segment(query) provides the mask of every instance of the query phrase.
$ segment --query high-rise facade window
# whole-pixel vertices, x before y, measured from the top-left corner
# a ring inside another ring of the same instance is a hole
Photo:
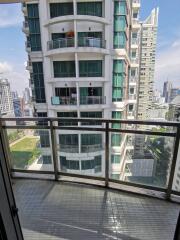
[[[42,62],[32,62],[33,74],[34,85],[35,97],[36,103],[46,103],[45,89],[44,85],[44,81],[43,66]]]
[[[72,77],[76,77],[75,66],[75,61],[54,61],[53,63],[54,73],[54,77],[57,78]]]
[[[80,15],[88,15],[102,17],[102,2],[98,1],[100,2],[95,2],[91,1],[93,2],[78,2],[77,5],[77,14]]]
[[[28,4],[27,7],[28,15],[27,19],[29,28],[29,33],[28,42],[30,43],[31,51],[41,51],[41,39],[40,28],[39,15],[39,11],[38,4]]]
[[[73,15],[73,2],[66,2],[62,3],[50,3],[50,17],[53,18],[61,16],[72,15]]]
[[[82,77],[102,77],[102,61],[100,60],[89,60],[87,61],[79,61],[79,76]]]

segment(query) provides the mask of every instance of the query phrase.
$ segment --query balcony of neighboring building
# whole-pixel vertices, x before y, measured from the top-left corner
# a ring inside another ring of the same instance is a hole
[[[26,19],[23,23],[22,31],[27,35],[29,34],[29,25],[27,20]]]
[[[62,118],[60,114],[58,118],[46,118],[44,113],[39,113],[39,118],[1,118],[1,140],[7,163],[12,181],[24,238],[28,240],[55,239],[127,239],[150,240],[154,239],[173,240],[180,206],[172,201],[178,202],[180,193],[174,189],[173,183],[176,179],[175,175],[175,167],[177,160],[180,136],[180,124],[176,122],[165,122],[116,120],[108,119]],[[142,145],[135,149],[141,156],[142,152],[151,156],[152,172],[151,176],[143,174],[149,171],[147,163],[150,158],[144,157],[144,161],[140,161],[143,176],[135,177],[131,169],[132,162],[128,162],[132,157],[134,153],[132,149],[121,153],[111,153],[111,134],[125,132],[130,136],[123,144],[132,145],[134,141]],[[97,128],[85,125],[81,123],[98,121],[102,126]],[[141,125],[148,127],[153,125],[155,130],[139,130]],[[103,151],[96,150],[101,141]],[[130,124],[135,125],[130,130],[125,127]],[[164,131],[159,130],[158,126],[164,127]],[[138,142],[138,135],[142,136],[140,142]],[[69,120],[73,125],[66,125]],[[76,136],[72,131],[77,131]],[[110,127],[116,124],[116,128]],[[47,151],[41,151],[43,147]],[[104,134],[104,137],[97,137]],[[77,149],[81,152],[76,153]],[[66,137],[62,136],[66,133]],[[118,167],[122,164],[122,168]]]
[[[140,0],[132,0],[132,8],[138,10],[140,9],[141,5]]]

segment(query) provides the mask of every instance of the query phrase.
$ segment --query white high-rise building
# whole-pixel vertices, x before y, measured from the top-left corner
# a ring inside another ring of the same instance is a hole
[[[8,117],[8,116],[10,117],[14,116],[14,112],[13,105],[12,95],[10,87],[10,84],[7,79],[5,79],[1,78],[0,81],[0,114],[3,118],[3,116]]]
[[[140,0],[95,0],[91,1],[85,0],[49,0],[40,0],[34,2],[28,1],[21,6],[24,13],[25,19],[23,26],[23,30],[27,36],[26,48],[28,53],[29,59],[27,68],[30,72],[31,78],[30,82],[37,116],[41,117],[92,118],[134,119],[136,115],[137,99],[137,87],[139,72],[140,33],[141,29],[139,18]],[[104,135],[97,132],[79,131],[57,130],[58,158],[58,166],[61,171],[73,172],[77,173],[103,176],[105,171],[104,163],[105,159],[104,144],[105,140]],[[124,179],[130,174],[128,170],[128,165],[131,161],[129,157],[133,149],[132,142],[132,138],[124,134],[113,133],[110,140],[111,144],[110,159],[111,163],[110,172],[112,178],[120,179]],[[47,150],[50,143],[49,141],[42,141],[44,137],[48,138],[48,134],[43,135],[41,131],[40,138],[41,138],[42,156],[46,163],[51,161],[51,152]],[[94,125],[100,127],[96,121],[93,123],[83,123],[80,125]],[[78,125],[75,123],[61,123],[60,126]],[[120,124],[114,124],[112,128],[119,128]]]
[[[159,9],[157,8],[158,9],[153,9],[150,15],[145,21],[141,23],[141,32],[140,53],[140,72],[139,76],[138,93],[138,103],[137,118],[140,120],[146,120],[150,119],[150,110],[152,109],[153,95],[154,76],[155,68],[155,57],[156,49],[157,37],[158,19]]]

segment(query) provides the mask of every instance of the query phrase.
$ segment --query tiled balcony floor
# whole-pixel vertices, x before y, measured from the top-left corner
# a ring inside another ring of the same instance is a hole
[[[14,180],[13,186],[18,207],[25,240],[57,240],[61,239],[76,240],[106,239],[133,240],[172,240],[180,206],[175,204],[164,201],[141,196],[133,194],[128,194],[116,191],[82,185],[66,183],[58,183],[51,181],[29,180]]]

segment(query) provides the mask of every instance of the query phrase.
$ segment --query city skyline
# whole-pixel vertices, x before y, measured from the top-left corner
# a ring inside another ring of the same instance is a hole
[[[25,66],[27,60],[27,56],[24,45],[25,39],[22,29],[23,16],[21,10],[21,4],[15,4],[11,5],[0,5],[0,32],[2,37],[1,41],[2,43],[0,47],[1,56],[0,57],[0,72],[4,72],[3,76],[9,79],[13,91],[17,90],[19,94],[22,94],[23,89],[28,86],[29,73],[26,71]],[[166,15],[169,8],[169,3],[163,5],[162,1],[154,0],[145,2],[145,0],[141,0],[141,10],[140,19],[145,20],[146,16],[148,16],[153,8],[159,6],[160,10],[159,19],[159,24],[157,46],[157,50],[155,72],[155,84],[154,89],[161,90],[164,83],[167,79],[173,82],[174,86],[177,87],[180,85],[180,69],[178,64],[180,61],[180,32],[176,26],[176,22],[172,19],[166,19]],[[179,4],[176,0],[171,8],[176,9]],[[178,14],[176,18],[180,18]],[[14,38],[17,41],[13,41]],[[172,58],[174,60],[172,63]]]

